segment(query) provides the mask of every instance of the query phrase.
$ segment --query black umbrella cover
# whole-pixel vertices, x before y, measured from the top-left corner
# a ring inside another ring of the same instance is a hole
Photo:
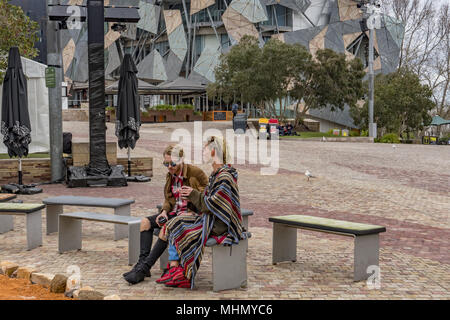
[[[3,141],[8,149],[8,153],[10,157],[22,157],[28,155],[28,146],[31,142],[31,128],[28,109],[27,86],[27,81],[23,72],[19,51],[17,47],[12,47],[9,52],[8,67],[3,84],[2,108],[1,131],[3,137]]]
[[[118,91],[118,103],[116,113],[116,131],[115,133],[118,138],[118,143],[120,148],[130,148],[134,149],[136,142],[139,138],[139,129],[141,125],[140,118],[139,96],[138,91],[137,68],[130,54],[125,54],[120,70],[120,75]]]

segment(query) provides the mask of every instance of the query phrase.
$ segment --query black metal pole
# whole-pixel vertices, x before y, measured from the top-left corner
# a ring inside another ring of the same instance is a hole
[[[90,144],[90,162],[87,169],[88,175],[105,175],[109,176],[111,169],[108,163],[106,155],[106,139],[105,106],[105,81],[104,58],[104,0],[88,0],[87,4],[88,38],[89,82],[89,122]]]

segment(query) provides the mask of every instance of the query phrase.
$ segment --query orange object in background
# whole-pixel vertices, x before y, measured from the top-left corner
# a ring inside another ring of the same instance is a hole
[[[41,286],[36,284],[32,284],[27,280],[23,279],[19,279],[9,278],[3,275],[0,275],[0,300],[75,300],[70,298],[65,297],[63,293],[60,294],[52,293],[47,289]]]

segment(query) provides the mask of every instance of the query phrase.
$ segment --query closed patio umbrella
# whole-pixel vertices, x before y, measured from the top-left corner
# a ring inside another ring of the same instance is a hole
[[[3,143],[7,146],[9,157],[19,157],[19,185],[22,185],[22,165],[21,158],[28,155],[28,147],[31,142],[31,127],[28,108],[27,85],[27,80],[23,72],[19,51],[17,47],[12,47],[9,52],[8,63],[8,67],[3,84],[2,109],[1,128],[1,132],[3,136]]]
[[[128,176],[131,177],[131,149],[135,148],[136,143],[139,138],[139,130],[141,125],[140,118],[140,112],[138,88],[137,70],[131,54],[125,54],[120,70],[120,76],[118,88],[118,101],[116,113],[116,129],[115,133],[118,138],[118,143],[120,148],[128,148]]]

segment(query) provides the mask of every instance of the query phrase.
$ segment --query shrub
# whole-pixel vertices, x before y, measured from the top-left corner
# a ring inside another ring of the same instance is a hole
[[[154,110],[173,110],[174,108],[173,106],[165,104],[160,104],[162,105],[156,105],[154,108]]]
[[[387,133],[389,134],[385,134],[379,141],[379,142],[384,143],[400,143],[400,140],[397,134],[393,133]]]
[[[364,137],[368,137],[369,135],[369,134],[368,130],[361,130],[361,136]]]
[[[352,130],[351,132],[350,130],[349,136],[352,137],[356,137],[360,136],[359,132],[354,130]]]
[[[193,110],[194,108],[194,106],[189,104],[179,104],[181,105],[177,105],[176,108],[178,110],[184,110],[182,109],[186,110],[184,109]]]
[[[147,111],[142,111],[141,113],[142,117],[148,117],[149,116],[149,112]]]

